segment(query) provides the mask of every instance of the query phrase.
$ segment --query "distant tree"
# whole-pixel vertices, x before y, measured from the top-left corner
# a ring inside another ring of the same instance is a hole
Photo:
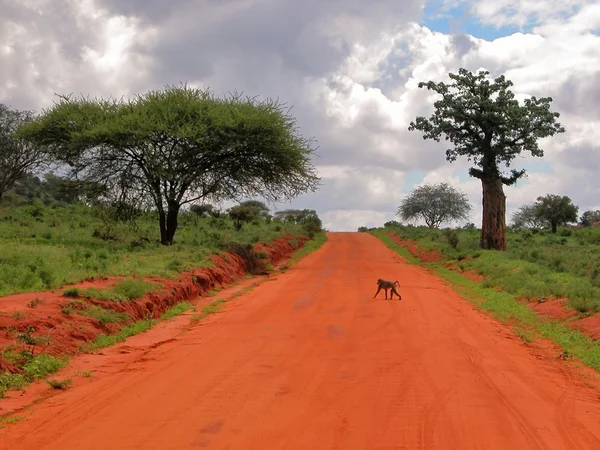
[[[258,196],[275,201],[289,200],[304,192],[316,190],[320,181],[310,160],[313,151],[312,141],[299,135],[293,118],[284,109],[284,105],[269,99],[261,102],[235,94],[228,98],[216,98],[210,91],[182,86],[152,91],[129,100],[104,100],[74,99],[69,96],[60,96],[58,102],[33,122],[20,128],[18,135],[27,141],[51,148],[56,158],[72,167],[71,175],[103,184],[107,188],[106,195],[135,201],[138,206],[152,205],[158,211],[161,243],[171,245],[178,225],[178,214],[183,205],[201,200],[222,200]]]
[[[538,212],[538,204],[530,204],[528,205],[523,205],[513,212],[511,219],[513,228],[518,229],[526,228],[537,229],[542,229],[547,227],[551,224],[547,219],[541,216]]]
[[[396,214],[406,221],[413,221],[420,218],[424,220],[426,224],[429,228],[437,228],[443,223],[448,221],[465,220],[469,218],[472,207],[466,194],[451,186],[450,184],[444,182],[436,184],[426,184],[416,187],[401,203]]]
[[[298,210],[296,209],[288,209],[286,210],[278,211],[274,213],[275,218],[284,222],[300,225],[312,236],[315,233],[317,233],[323,230],[322,226],[322,222],[315,210],[309,209]]]
[[[508,174],[501,169],[502,164],[509,168],[512,161],[524,151],[528,151],[534,156],[544,156],[536,140],[566,131],[556,120],[560,114],[550,111],[551,97],[539,98],[534,96],[525,100],[522,106],[508,88],[514,84],[502,75],[490,82],[488,71],[479,71],[476,75],[461,67],[458,74],[449,73],[453,83],[420,82],[418,86],[439,93],[442,97],[434,103],[435,113],[428,119],[420,115],[408,128],[423,132],[423,138],[438,141],[444,136],[455,146],[445,151],[447,160],[452,163],[460,156],[464,156],[476,166],[469,169],[469,175],[481,179],[483,191],[483,214],[480,241],[480,247],[486,249],[506,250],[506,226],[505,222],[506,202],[503,185],[514,185],[527,171],[512,169]]]
[[[400,227],[403,225],[399,222],[394,220],[391,220],[384,223],[384,228],[395,228]]]
[[[578,207],[573,204],[571,199],[567,196],[563,196],[548,194],[543,197],[538,197],[535,206],[536,216],[549,222],[551,226],[552,233],[557,233],[557,225],[565,225],[571,222],[577,222]]]
[[[14,135],[14,134],[19,127],[32,121],[34,117],[33,113],[29,111],[12,110],[4,104],[0,104],[0,201],[4,193],[11,189],[16,181],[22,178],[27,174],[35,171],[46,165],[49,161],[47,153],[44,147],[33,144]]]
[[[257,216],[256,210],[248,206],[245,206],[240,204],[232,207],[227,210],[227,212],[230,217],[234,222],[236,230],[240,230],[245,222],[250,222],[254,220]]]
[[[580,218],[580,224],[585,227],[593,226],[594,225],[598,223],[600,223],[600,210],[589,210],[584,212]]]
[[[264,219],[269,215],[269,209],[266,204],[260,201],[256,200],[248,200],[240,203],[240,206],[248,207],[254,211],[256,217]]]
[[[275,218],[288,223],[300,224],[308,220],[312,220],[314,218],[319,218],[315,210],[309,209],[297,210],[299,209],[285,209],[287,210],[278,211],[274,213]]]
[[[220,211],[210,204],[202,203],[204,204],[195,204],[190,207],[190,211],[197,215],[202,217],[207,216],[217,218],[220,216]]]
[[[359,227],[357,231],[360,232],[368,232],[368,228],[364,226],[360,226],[362,227]]]
[[[463,225],[462,229],[465,230],[470,230],[468,231],[474,230],[476,229],[476,225],[474,223],[470,222]]]

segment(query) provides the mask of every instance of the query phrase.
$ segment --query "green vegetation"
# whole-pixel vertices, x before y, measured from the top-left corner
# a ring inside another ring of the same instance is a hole
[[[9,361],[13,363],[23,373],[15,373],[5,372],[0,375],[0,399],[4,396],[7,391],[23,389],[31,382],[41,379],[56,372],[65,366],[68,362],[68,358],[57,358],[51,355],[41,353],[37,355],[33,354],[32,350],[24,349],[19,351],[13,346],[4,349],[2,356]]]
[[[4,425],[5,424],[10,424],[19,422],[25,419],[24,418],[23,416],[13,415],[11,416],[1,416],[0,419],[0,424]]]
[[[160,285],[159,283],[147,282],[143,280],[134,278],[127,278],[118,282],[112,287],[108,289],[102,289],[90,288],[83,290],[76,288],[69,288],[62,292],[65,297],[79,297],[94,298],[99,300],[122,301],[134,300],[142,297],[147,293],[155,291]]]
[[[103,308],[99,306],[94,305],[82,310],[76,312],[79,314],[90,317],[97,320],[103,324],[124,322],[131,319],[129,315],[125,313],[112,310],[113,309]]]
[[[47,380],[47,383],[54,389],[64,390],[68,388],[72,384],[72,380],[71,379],[67,379],[63,380],[51,379],[53,380]]]
[[[525,298],[541,301],[550,296],[567,297],[571,307],[580,311],[597,311],[600,305],[600,281],[596,268],[600,263],[600,228],[571,230],[567,228],[559,229],[560,238],[545,230],[533,234],[530,230],[508,233],[509,250],[505,253],[478,249],[478,230],[454,230],[458,238],[457,249],[449,244],[443,231],[423,227],[397,226],[371,231],[389,247],[406,258],[408,262],[432,268],[437,274],[451,282],[459,293],[503,322],[513,324],[518,335],[527,342],[539,337],[550,339],[561,347],[565,353],[576,356],[584,363],[600,371],[600,343],[571,328],[566,324],[539,316],[518,299]],[[422,249],[439,250],[444,258],[440,263],[422,263],[405,248],[396,244],[388,235],[391,231],[403,239],[415,240]],[[457,272],[446,267],[449,262],[464,270],[472,270],[484,276],[483,282],[474,282]]]
[[[162,314],[161,319],[164,320],[168,320],[185,313],[186,312],[191,310],[195,310],[195,306],[188,302],[179,302],[168,309]]]
[[[46,205],[36,200],[34,204],[10,205],[0,208],[0,296],[14,293],[46,290],[96,277],[118,275],[154,276],[174,279],[182,271],[210,265],[209,255],[225,249],[233,244],[245,245],[260,242],[267,243],[279,237],[290,235],[308,235],[308,231],[301,225],[274,220],[255,220],[236,232],[233,219],[225,215],[221,217],[202,217],[190,212],[180,213],[177,242],[171,246],[160,246],[158,233],[154,225],[155,216],[152,212],[140,216],[133,224],[114,221],[102,216],[100,208],[91,208],[80,205]]]
[[[148,330],[154,326],[157,321],[153,319],[144,319],[135,322],[123,328],[116,333],[112,334],[101,334],[96,337],[95,341],[82,347],[82,350],[87,351],[100,349],[117,343],[124,342],[128,337],[133,336]]]
[[[178,216],[184,206],[200,200],[219,201],[258,196],[275,201],[289,200],[303,193],[317,190],[320,180],[310,159],[314,151],[313,140],[302,137],[286,105],[270,99],[262,101],[237,94],[224,98],[217,97],[208,89],[199,89],[184,86],[170,86],[136,96],[130,100],[76,98],[60,95],[54,105],[18,129],[16,138],[50,150],[55,161],[68,165],[71,175],[99,188],[96,200],[114,205],[126,216],[136,215],[140,207],[151,208],[157,212],[155,225],[160,232],[160,243],[171,246],[179,226]]]

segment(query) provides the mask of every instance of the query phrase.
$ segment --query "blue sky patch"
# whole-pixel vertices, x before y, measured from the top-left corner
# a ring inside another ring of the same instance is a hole
[[[480,39],[491,41],[498,38],[511,35],[519,31],[524,32],[530,31],[532,27],[528,26],[521,29],[515,26],[497,28],[493,26],[482,24],[473,14],[469,13],[469,8],[467,4],[463,3],[456,7],[449,9],[443,8],[443,2],[439,0],[433,0],[428,2],[425,6],[420,24],[434,31],[446,34],[455,34],[465,33]]]

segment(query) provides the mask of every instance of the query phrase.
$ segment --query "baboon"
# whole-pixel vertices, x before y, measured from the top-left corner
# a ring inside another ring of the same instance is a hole
[[[378,288],[373,298],[375,298],[382,288],[383,289],[385,290],[385,298],[387,299],[388,288],[389,289],[391,289],[391,294],[390,299],[393,299],[393,295],[396,294],[399,298],[399,300],[401,300],[401,296],[398,292],[395,285],[397,284],[399,288],[399,283],[398,281],[394,281],[394,282],[386,280],[379,278],[377,281]]]

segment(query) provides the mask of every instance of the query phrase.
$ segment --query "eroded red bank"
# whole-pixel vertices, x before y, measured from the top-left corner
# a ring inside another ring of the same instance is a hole
[[[35,329],[31,336],[49,338],[49,345],[44,344],[46,353],[56,356],[76,354],[83,343],[92,341],[100,334],[107,334],[118,331],[125,324],[121,323],[102,323],[98,320],[75,313],[67,314],[62,311],[62,307],[73,301],[63,295],[64,288],[71,287],[86,289],[91,287],[103,289],[111,286],[124,277],[107,277],[100,279],[95,279],[47,292],[25,293],[1,297],[0,334],[0,350],[15,343],[15,334],[25,332],[30,326]],[[163,287],[160,291],[148,294],[141,299],[123,302],[103,301],[93,299],[77,298],[87,306],[96,305],[127,313],[131,318],[131,322],[149,317],[157,318],[174,304],[201,296],[216,287],[230,284],[244,277],[246,273],[244,260],[236,254],[223,251],[222,256],[212,255],[212,266],[182,273],[179,279],[173,280],[149,277],[145,279],[162,283]],[[303,246],[307,237],[287,236],[275,240],[268,245],[258,243],[253,246],[255,251],[267,254],[266,260],[275,265],[279,263],[297,249]],[[0,355],[0,370],[14,372],[20,371]],[[35,307],[29,306],[36,298]]]
[[[589,337],[595,340],[600,339],[600,316],[596,314],[583,317],[578,317],[577,312],[569,308],[567,304],[567,299],[563,298],[554,298],[543,302],[531,301],[524,299],[519,299],[539,315],[547,317],[565,323],[572,329],[577,330]],[[443,258],[440,252],[436,250],[430,251],[418,247],[417,242],[409,240],[404,240],[392,233],[388,233],[389,237],[398,244],[406,248],[414,256],[423,262],[440,262]],[[452,264],[446,264],[447,268],[461,272],[461,274],[473,281],[478,282],[483,281],[484,277],[480,274],[473,271],[464,271]]]

